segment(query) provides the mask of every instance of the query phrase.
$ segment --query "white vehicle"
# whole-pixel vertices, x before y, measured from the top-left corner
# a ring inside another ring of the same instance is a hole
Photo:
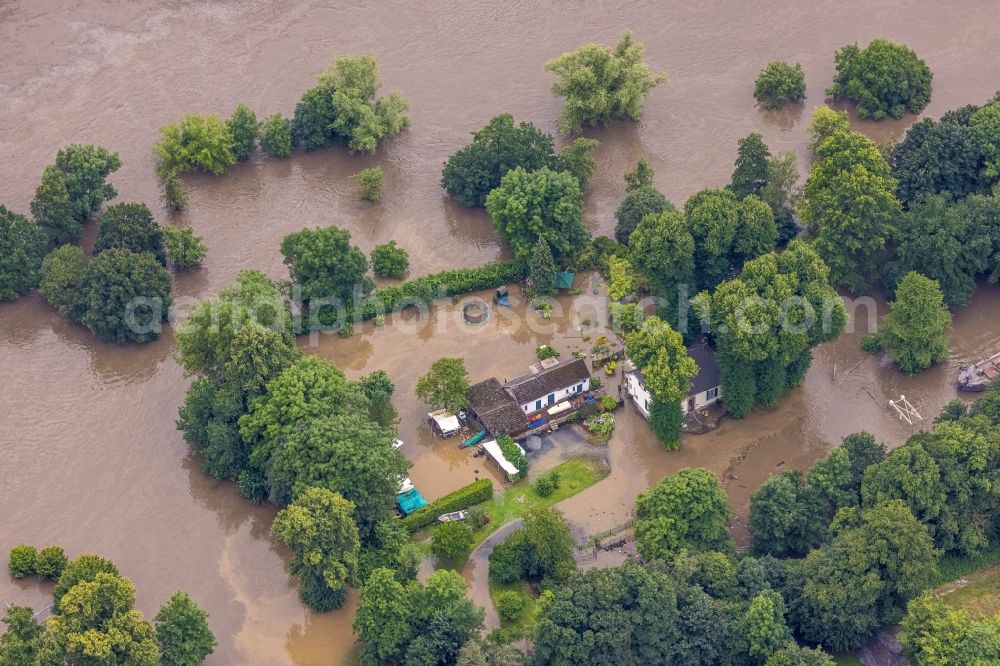
[[[394,440],[393,447],[395,450],[399,450],[404,444],[403,440],[397,438]]]

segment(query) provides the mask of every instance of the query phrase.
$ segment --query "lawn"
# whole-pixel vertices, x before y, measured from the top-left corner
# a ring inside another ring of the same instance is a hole
[[[524,516],[532,506],[549,506],[574,495],[593,485],[606,476],[606,470],[597,462],[587,458],[580,457],[570,459],[553,468],[559,475],[559,486],[547,497],[542,497],[537,494],[532,484],[522,481],[499,494],[481,505],[490,519],[488,523],[474,532],[473,549],[479,545],[496,530],[511,521]],[[431,527],[421,533],[418,539],[419,546],[425,554],[430,552],[430,536],[435,528]],[[465,562],[464,558],[460,561],[447,563],[452,568],[461,569]]]
[[[957,608],[963,609],[975,618],[990,617],[1000,612],[1000,567],[994,566],[967,575],[968,583],[954,590],[942,595],[942,599],[950,605]]]
[[[495,609],[497,605],[497,598],[500,593],[507,591],[513,591],[519,594],[524,602],[524,608],[516,619],[507,622],[501,618],[501,629],[513,640],[530,635],[537,621],[537,611],[536,607],[537,599],[530,585],[527,581],[520,580],[510,584],[498,584],[492,581],[489,582],[489,594]]]

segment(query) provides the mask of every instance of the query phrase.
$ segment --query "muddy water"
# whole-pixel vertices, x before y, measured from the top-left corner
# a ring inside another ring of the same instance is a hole
[[[291,111],[298,96],[336,54],[370,50],[378,56],[387,87],[403,90],[413,101],[413,127],[375,156],[349,156],[339,149],[280,161],[255,159],[220,178],[190,178],[190,209],[170,222],[192,225],[210,246],[205,268],[175,281],[179,297],[205,297],[227,285],[239,270],[254,267],[284,278],[278,244],[289,230],[334,223],[347,227],[364,250],[391,238],[410,251],[413,275],[495,259],[504,254],[484,214],[456,207],[437,186],[441,162],[492,116],[505,110],[553,132],[559,107],[542,66],[547,59],[588,39],[611,40],[630,26],[649,47],[649,62],[669,74],[671,83],[653,93],[643,123],[595,131],[599,167],[587,197],[587,224],[596,232],[609,234],[622,188],[620,174],[642,154],[652,159],[658,185],[676,204],[697,189],[727,182],[738,137],[759,130],[773,150],[805,150],[804,123],[833,72],[831,52],[843,43],[883,36],[911,44],[936,72],[931,115],[993,95],[1000,66],[1000,42],[991,1],[924,3],[890,0],[866,4],[761,2],[513,3],[448,0],[428,11],[424,3],[241,2],[8,0],[0,3],[0,155],[0,202],[25,213],[38,178],[58,147],[70,142],[99,143],[119,152],[126,166],[112,178],[123,200],[145,201],[164,219],[149,150],[159,126],[189,112],[229,113],[237,101],[247,101],[260,115]],[[187,589],[210,613],[220,646],[211,663],[329,664],[351,650],[350,610],[317,616],[303,611],[283,569],[286,554],[269,540],[270,509],[249,507],[225,484],[215,484],[201,474],[172,425],[187,382],[171,358],[171,336],[142,348],[101,345],[32,296],[0,309],[0,552],[17,542],[60,543],[73,553],[91,550],[109,555],[138,585],[140,607],[149,614],[176,588]],[[953,362],[910,380],[870,359],[864,363],[855,336],[822,347],[804,385],[772,410],[687,441],[679,454],[660,453],[641,420],[624,416],[609,450],[612,478],[565,505],[570,518],[601,528],[623,520],[639,488],[685,464],[707,465],[724,477],[736,508],[745,506],[748,493],[769,471],[805,464],[845,433],[863,427],[896,444],[908,433],[885,414],[885,400],[903,392],[928,414],[952,396],[948,384],[959,359],[978,356],[997,346],[997,295],[983,291],[956,319]],[[473,376],[520,374],[549,333],[516,332],[496,321],[477,336],[401,334],[387,328],[345,341],[325,337],[315,351],[342,364],[353,376],[383,366],[398,384],[401,432],[414,465],[412,477],[429,495],[456,487],[476,476],[477,465],[423,430],[412,381],[438,355],[463,354]],[[752,79],[763,63],[776,58],[799,60],[807,71],[807,107],[769,115],[753,108]],[[382,205],[358,202],[350,175],[376,163],[386,171],[387,191]],[[0,579],[0,600],[44,606],[48,589]],[[904,130],[910,120],[862,128],[881,137]]]

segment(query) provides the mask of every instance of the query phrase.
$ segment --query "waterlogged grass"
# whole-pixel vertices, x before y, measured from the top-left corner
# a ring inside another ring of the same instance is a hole
[[[489,592],[492,604],[496,609],[498,595],[503,592],[513,591],[523,598],[524,607],[516,619],[508,621],[501,618],[501,629],[508,639],[514,640],[531,635],[537,622],[537,599],[529,583],[523,580],[508,584],[498,584],[490,580],[489,585]]]
[[[527,481],[520,482],[483,505],[490,519],[489,523],[475,532],[474,547],[479,545],[491,534],[504,525],[525,515],[534,506],[549,506],[574,495],[593,485],[606,476],[606,472],[599,463],[586,458],[575,458],[563,462],[554,469],[559,476],[559,486],[547,497],[541,497]]]

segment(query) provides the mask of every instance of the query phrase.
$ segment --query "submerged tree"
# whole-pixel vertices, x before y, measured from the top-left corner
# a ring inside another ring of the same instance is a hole
[[[459,357],[447,357],[436,360],[432,365],[429,372],[418,379],[416,386],[416,396],[435,409],[443,409],[455,413],[467,406],[469,383],[468,376],[463,359]]]
[[[878,334],[879,341],[905,373],[912,375],[946,359],[949,351],[949,331],[951,324],[951,316],[943,301],[943,297],[938,283],[914,272],[909,272],[900,282],[893,302]]]
[[[0,301],[16,299],[37,286],[41,278],[41,271],[48,239],[45,230],[25,217],[17,214],[0,205]]]
[[[739,140],[738,147],[738,154],[729,189],[741,200],[750,195],[761,196],[768,182],[768,161],[771,156],[769,151],[760,134],[754,132]]]
[[[845,46],[836,52],[835,59],[837,71],[833,84],[826,92],[835,98],[856,101],[859,117],[882,120],[887,114],[899,119],[907,111],[916,114],[923,110],[930,101],[932,73],[923,60],[919,59],[913,50],[904,45],[892,43],[886,40],[876,39],[863,49],[854,44]]]
[[[171,302],[171,278],[153,254],[148,252],[137,254],[125,249],[113,248],[102,252],[88,263],[81,279],[79,292],[76,302],[80,310],[79,321],[104,341],[125,342],[149,342],[159,337],[163,325],[168,319]]]
[[[258,125],[255,113],[246,104],[240,103],[226,123],[232,137],[232,151],[236,161],[247,161],[254,151],[258,135]]]
[[[160,608],[155,618],[156,636],[160,651],[160,663],[164,666],[199,666],[213,652],[217,642],[207,623],[208,614],[196,605],[187,593],[179,591],[173,594],[167,603]]]
[[[533,250],[529,265],[532,295],[543,298],[551,297],[555,292],[555,285],[557,274],[557,269],[549,246],[545,239],[540,237],[537,241]]]
[[[781,61],[772,61],[760,73],[755,82],[754,98],[769,110],[778,110],[787,104],[802,102],[806,96],[806,89],[805,78],[801,65],[797,63],[793,66],[789,63]]]
[[[31,210],[36,222],[48,232],[50,242],[54,245],[77,242],[82,234],[82,224],[94,214],[104,202],[118,196],[115,188],[106,181],[107,177],[121,167],[121,161],[118,155],[98,146],[73,144],[57,152],[55,163],[46,168],[31,205]]]
[[[641,117],[645,100],[654,87],[666,81],[666,76],[654,72],[642,61],[646,48],[635,40],[631,32],[626,32],[613,49],[596,43],[588,43],[547,63],[545,68],[560,77],[560,81],[553,85],[553,93],[567,99],[560,115],[560,127],[565,132],[579,131],[585,126],[607,125],[619,119],[637,120]]]
[[[101,213],[98,222],[99,226],[94,248],[95,254],[111,248],[120,248],[136,253],[148,252],[153,254],[161,264],[166,264],[166,256],[163,231],[146,205],[141,203],[121,203],[110,206]]]

